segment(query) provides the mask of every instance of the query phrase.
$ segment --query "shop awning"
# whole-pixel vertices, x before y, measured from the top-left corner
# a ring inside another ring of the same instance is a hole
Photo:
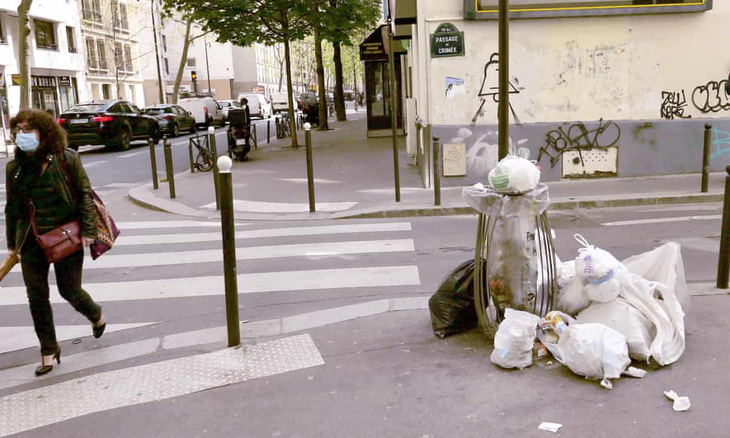
[[[388,32],[387,25],[381,25],[370,34],[360,45],[360,59],[363,61],[388,61],[388,45],[383,42],[388,42]],[[394,46],[396,55],[406,53],[406,50],[401,43],[395,43]]]

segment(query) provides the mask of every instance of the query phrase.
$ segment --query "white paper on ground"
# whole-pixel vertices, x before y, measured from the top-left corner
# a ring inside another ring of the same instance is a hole
[[[664,391],[664,395],[668,398],[674,401],[673,406],[674,411],[679,412],[683,412],[688,410],[691,406],[690,399],[685,396],[679,396],[674,390]]]
[[[555,433],[559,432],[558,431],[562,426],[562,424],[546,422],[542,422],[539,426],[538,428],[541,430],[549,431]]]

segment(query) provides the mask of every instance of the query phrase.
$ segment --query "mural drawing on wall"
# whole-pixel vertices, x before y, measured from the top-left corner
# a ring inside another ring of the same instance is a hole
[[[468,148],[466,158],[467,174],[476,177],[479,182],[486,183],[488,174],[498,163],[498,131],[490,131],[478,136],[471,144]],[[509,142],[509,153],[529,160],[530,153],[529,149],[523,146],[527,141],[527,139],[522,139],[515,142],[510,137]],[[451,139],[450,143],[467,143],[467,140],[474,138],[474,132],[467,128],[460,128],[458,131],[458,136]]]
[[[688,105],[684,89],[680,92],[662,92],[662,97],[663,101],[661,107],[660,113],[662,118],[669,120],[673,120],[675,118],[691,118],[691,115],[685,115],[685,109]]]
[[[480,105],[473,118],[471,125],[475,126],[478,119],[484,115],[484,108],[489,96],[495,103],[499,104],[499,53],[493,53],[484,67],[484,73],[480,90],[478,94]],[[522,88],[518,89],[513,82],[520,82],[515,78],[509,81],[509,94],[519,94]],[[520,121],[510,101],[509,107],[515,122],[519,124]]]
[[[730,132],[714,127],[712,129],[712,152],[710,156],[710,160],[714,160],[723,156],[730,156]]]
[[[619,126],[613,122],[604,122],[602,118],[594,129],[589,129],[580,121],[569,126],[567,130],[562,126],[550,131],[546,135],[546,145],[540,148],[537,160],[539,163],[544,155],[548,156],[552,169],[556,166],[565,152],[572,151],[577,151],[582,165],[583,161],[582,152],[596,149],[605,151],[610,147],[617,145],[621,136],[621,132]]]

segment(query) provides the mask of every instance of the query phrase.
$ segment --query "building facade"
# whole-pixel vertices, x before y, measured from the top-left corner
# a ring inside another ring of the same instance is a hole
[[[143,89],[143,80],[139,70],[140,55],[139,48],[139,39],[142,29],[136,18],[142,3],[128,0],[77,0],[80,13],[84,55],[86,60],[86,74],[89,98],[93,100],[114,99],[126,99],[141,108],[146,104]]]
[[[543,170],[542,179],[547,181],[565,178],[622,177],[699,172],[702,166],[702,144],[704,124],[713,123],[712,168],[720,171],[730,161],[725,139],[730,138],[730,95],[726,89],[730,61],[716,42],[730,41],[730,2],[703,0],[653,0],[637,2],[614,0],[561,0],[557,1],[512,0],[509,27],[509,56],[510,138],[512,152],[536,160]],[[457,162],[465,161],[466,174],[444,175],[444,185],[483,183],[497,160],[497,115],[499,80],[498,0],[390,0],[397,34],[408,53],[403,58],[404,100],[409,152],[421,168],[425,184],[429,186],[432,166],[430,144],[416,127],[417,118],[445,143]]]
[[[29,60],[31,71],[31,103],[33,107],[43,109],[56,115],[78,102],[88,98],[84,68],[83,47],[78,8],[75,0],[35,0],[30,10],[30,33]],[[20,105],[20,92],[18,0],[0,0],[0,120],[2,127],[6,127],[10,116],[18,112]]]

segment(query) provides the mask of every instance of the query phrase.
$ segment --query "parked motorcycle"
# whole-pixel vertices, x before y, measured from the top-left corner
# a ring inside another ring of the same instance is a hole
[[[228,154],[230,158],[239,161],[245,161],[251,149],[250,144],[250,120],[247,120],[246,114],[244,109],[236,109],[230,108],[228,115],[229,126],[227,131],[228,143]]]

